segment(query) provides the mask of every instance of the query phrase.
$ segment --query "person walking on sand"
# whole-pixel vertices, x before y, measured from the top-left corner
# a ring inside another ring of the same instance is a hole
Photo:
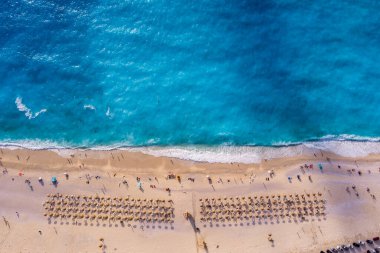
[[[9,229],[10,227],[10,225],[8,220],[3,216],[3,219],[6,226],[8,226]]]

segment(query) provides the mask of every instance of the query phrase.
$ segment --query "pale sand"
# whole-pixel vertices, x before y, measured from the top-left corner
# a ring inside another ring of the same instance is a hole
[[[277,159],[256,164],[217,164],[199,163],[162,157],[158,158],[140,153],[123,151],[60,151],[61,155],[52,151],[34,151],[23,149],[12,150],[2,149],[0,154],[1,160],[0,168],[8,168],[8,174],[0,174],[0,216],[4,216],[9,222],[10,228],[0,219],[0,252],[179,252],[207,252],[197,246],[197,240],[203,238],[208,246],[208,252],[318,252],[332,246],[380,235],[380,205],[380,155],[374,155],[356,159],[339,157],[331,154]],[[45,216],[42,204],[46,199],[46,194],[56,192],[67,194],[81,194],[113,196],[132,196],[146,198],[165,198],[174,200],[175,220],[173,227],[169,225],[146,224],[142,229],[138,223],[135,228],[113,223],[111,228],[106,221],[99,225],[75,225],[58,222],[50,224]],[[199,222],[199,203],[197,199],[212,196],[233,196],[288,193],[319,192],[323,193],[327,201],[326,219],[297,223],[291,222],[268,224],[236,223],[232,222],[211,227]],[[182,215],[186,210],[194,215],[200,233],[196,234],[191,225]],[[308,170],[304,176],[299,168],[303,163],[314,164],[314,170]],[[360,194],[358,199],[351,189],[351,195],[346,192],[346,187],[355,184]],[[177,180],[164,179],[170,172],[182,177],[181,185]],[[136,176],[142,177],[144,193],[137,189]],[[274,169],[276,174],[269,182],[265,180],[268,169]],[[347,169],[360,169],[363,173],[362,177],[355,173],[349,176]],[[92,179],[88,185],[85,178],[86,173],[92,176],[100,175],[100,180]],[[50,182],[51,176],[57,176],[59,183],[56,189]],[[366,191],[366,186],[378,197],[378,201],[373,200]],[[100,238],[104,238],[106,247],[104,251],[98,248]],[[274,246],[270,244],[267,239],[269,233],[273,234]],[[320,173],[317,165],[320,161],[324,167],[324,174]],[[44,178],[45,186],[40,185],[37,180],[39,176]],[[30,178],[34,191],[23,181]],[[213,180],[212,186],[208,183],[206,175],[210,175]],[[172,190],[171,196],[163,189],[169,186]],[[122,184],[124,177],[129,182],[129,188]],[[287,181],[288,175],[293,177],[292,184]],[[297,174],[301,175],[302,183],[295,178]],[[313,183],[306,178],[308,174],[312,175]],[[194,183],[187,180],[188,176],[196,179]],[[69,179],[65,180],[64,172],[69,173]],[[150,188],[149,184],[155,184],[157,189]],[[23,172],[24,176],[18,176],[19,171]],[[326,155],[330,158],[330,162],[326,161]],[[220,177],[224,183],[217,182]],[[339,163],[343,168],[337,169]]]

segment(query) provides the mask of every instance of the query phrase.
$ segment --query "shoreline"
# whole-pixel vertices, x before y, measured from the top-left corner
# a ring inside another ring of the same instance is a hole
[[[0,148],[10,149],[47,150],[62,153],[66,153],[80,151],[111,151],[115,152],[120,151],[135,152],[139,152],[157,157],[168,157],[197,162],[222,163],[234,162],[248,164],[259,163],[263,160],[267,160],[287,157],[292,156],[308,155],[321,152],[335,153],[336,155],[344,157],[357,158],[380,153],[380,142],[376,139],[369,140],[353,139],[343,139],[339,140],[335,139],[321,139],[317,141],[310,141],[299,143],[291,143],[282,145],[264,146],[247,145],[245,146],[221,145],[215,146],[200,145],[168,146],[153,145],[139,146],[118,145],[85,147],[81,146],[59,145],[55,143],[36,141],[4,142],[0,143]]]
[[[258,161],[249,163],[239,162],[215,162],[191,160],[168,156],[153,154],[136,149],[132,151],[128,149],[124,150],[120,149],[108,150],[74,149],[49,149],[35,150],[24,148],[14,148],[10,149],[0,147],[0,167],[8,167],[27,171],[31,171],[35,170],[40,171],[74,171],[87,170],[118,171],[124,173],[135,175],[145,174],[167,173],[172,172],[186,174],[196,173],[205,174],[234,174],[262,172],[277,167],[287,167],[306,162],[318,162],[325,163],[331,160],[343,163],[373,163],[380,162],[380,152],[378,153],[355,157],[347,157],[334,153],[317,149],[311,150],[293,155],[282,156],[273,158],[262,158]]]

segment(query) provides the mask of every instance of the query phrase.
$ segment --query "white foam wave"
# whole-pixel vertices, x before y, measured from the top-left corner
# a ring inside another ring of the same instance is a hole
[[[91,150],[106,151],[120,149],[126,150],[130,147],[128,143],[121,144],[103,145],[96,146],[90,147],[84,144],[80,145],[80,144],[76,145],[68,142],[57,142],[53,141],[36,139],[32,140],[27,139],[21,140],[13,140],[7,139],[5,140],[0,140],[0,147],[11,149],[15,149],[24,148],[32,150]]]
[[[26,106],[26,105],[22,103],[22,99],[21,97],[17,97],[15,101],[17,108],[20,112],[24,112],[26,117],[29,119],[33,119],[37,117],[41,114],[47,112],[47,109],[42,109],[39,111],[35,113],[33,113],[31,109]]]
[[[64,149],[69,148],[69,145],[61,144],[57,142],[38,140],[19,140],[15,141],[9,140],[4,140],[0,142],[0,147],[1,147],[9,149],[15,149],[24,148],[32,150],[36,150],[55,149]]]
[[[346,157],[361,157],[366,156],[372,154],[380,154],[380,142],[364,141],[321,141],[317,142],[304,143],[304,146],[311,149],[317,150],[321,150],[337,154],[338,155]]]
[[[88,105],[84,105],[83,108],[86,109],[92,110],[96,110],[95,106],[94,106],[90,104],[86,104]]]
[[[289,145],[283,146],[272,146],[268,147],[258,146],[229,146],[207,147],[150,147],[136,148],[144,153],[156,156],[165,156],[182,159],[204,162],[220,162],[227,163],[231,162],[250,163],[258,163],[265,159],[272,159],[286,157],[292,157],[302,155],[312,155],[320,150],[333,153],[345,157],[364,157],[371,154],[380,154],[380,138],[368,138],[355,136],[340,136],[339,140],[322,140]],[[351,137],[349,140],[343,138]]]
[[[236,162],[249,164],[252,163],[258,163],[264,159],[269,159],[300,155],[309,153],[309,150],[302,145],[296,145],[298,146],[276,147],[268,147],[236,146],[201,147],[197,146],[191,147],[156,147],[154,146],[150,147],[136,148],[138,151],[155,156],[164,156],[176,158],[201,162],[224,163]]]
[[[343,134],[341,135],[327,135],[320,138],[320,141],[353,141],[370,142],[380,142],[380,137],[371,137],[361,136],[349,134]]]

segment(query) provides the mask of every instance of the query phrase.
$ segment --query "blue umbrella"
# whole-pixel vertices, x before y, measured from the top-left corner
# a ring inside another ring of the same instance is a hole
[[[56,177],[52,177],[51,181],[53,182],[51,183],[57,183],[57,178]]]

